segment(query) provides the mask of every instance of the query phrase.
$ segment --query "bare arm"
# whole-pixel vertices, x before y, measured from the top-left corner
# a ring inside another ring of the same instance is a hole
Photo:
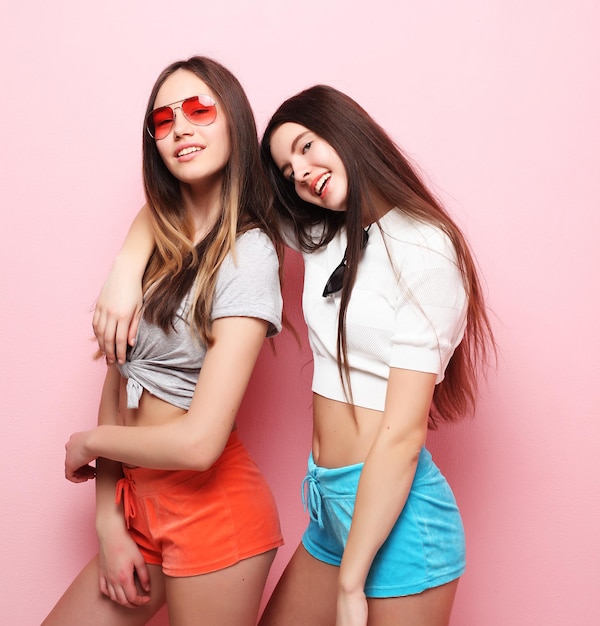
[[[359,483],[353,519],[340,569],[337,626],[367,626],[367,607],[364,595],[364,585],[373,560],[377,552],[388,536],[404,506],[412,485],[420,452],[426,440],[428,415],[435,384],[435,374],[391,368],[382,424],[366,459]]]
[[[140,551],[127,530],[122,505],[115,502],[116,484],[123,476],[121,463],[102,458],[98,458],[96,466],[97,471],[96,484],[96,528],[99,541],[99,584],[101,592],[116,602],[130,608],[145,604],[150,600],[149,592],[150,588],[149,572]],[[109,367],[107,373],[102,393],[98,415],[98,425],[115,425],[119,423],[118,414],[119,387],[120,377],[115,367]],[[134,572],[137,572],[140,583],[147,593],[143,595],[139,593],[135,585]]]
[[[137,215],[133,222],[121,249],[116,258],[97,300],[93,318],[93,327],[100,349],[105,355],[109,364],[114,363],[116,357],[122,364],[125,359],[127,344],[133,345],[135,338],[142,302],[141,284],[144,271],[154,246],[154,237],[147,208],[145,205]]]
[[[156,469],[192,469],[202,471],[210,467],[220,455],[231,432],[237,412],[267,332],[268,322],[259,319],[247,317],[228,317],[215,320],[212,328],[214,342],[208,349],[189,411],[179,419],[164,425],[132,428],[112,425],[103,425],[90,431],[74,434],[67,444],[66,475],[70,476],[97,457],[103,457],[134,465]]]

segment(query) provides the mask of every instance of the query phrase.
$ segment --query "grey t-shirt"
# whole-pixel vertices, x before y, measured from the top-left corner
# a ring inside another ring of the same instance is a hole
[[[183,409],[189,408],[207,348],[192,332],[188,323],[189,301],[192,296],[193,289],[183,300],[177,312],[172,329],[166,333],[158,327],[141,319],[135,345],[128,353],[127,361],[118,368],[127,380],[127,403],[129,408],[137,408],[144,389],[153,395]],[[279,265],[274,247],[267,235],[258,229],[252,229],[237,238],[235,253],[235,264],[231,253],[226,257],[218,273],[210,320],[235,316],[259,318],[269,323],[267,337],[275,336],[281,329],[282,301],[278,271]]]

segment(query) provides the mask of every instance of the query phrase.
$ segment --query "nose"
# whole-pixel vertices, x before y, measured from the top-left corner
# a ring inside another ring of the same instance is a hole
[[[305,182],[308,178],[310,173],[310,168],[306,160],[300,157],[298,157],[291,163],[294,174],[294,179],[297,183],[301,183]]]
[[[191,125],[182,111],[180,107],[175,107],[173,114],[174,115],[173,130],[175,136],[182,136],[186,134],[192,134]]]

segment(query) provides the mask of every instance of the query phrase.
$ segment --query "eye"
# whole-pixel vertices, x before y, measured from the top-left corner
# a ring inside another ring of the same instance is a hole
[[[294,182],[294,173],[291,167],[289,165],[281,169],[281,174],[285,180],[290,182]]]
[[[302,149],[302,153],[304,154],[309,150],[312,145],[312,141],[310,141],[305,144]]]

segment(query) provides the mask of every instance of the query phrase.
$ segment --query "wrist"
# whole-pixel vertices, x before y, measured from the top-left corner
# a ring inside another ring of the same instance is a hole
[[[108,447],[110,440],[107,436],[107,430],[111,425],[101,424],[85,432],[82,444],[82,453],[88,458],[96,461],[96,466],[98,463],[98,459],[103,458],[108,460],[112,460],[110,456]]]
[[[101,456],[95,449],[95,443],[97,432],[102,426],[97,426],[90,430],[85,432],[82,444],[83,452],[85,456],[96,459]]]
[[[116,271],[120,277],[133,280],[137,283],[141,283],[143,275],[145,269],[145,265],[139,266],[139,263],[136,263],[137,259],[135,255],[129,253],[127,249],[123,249],[118,252],[112,264],[111,274]]]
[[[122,512],[114,509],[110,512],[97,513],[95,526],[98,539],[102,541],[106,537],[112,536],[117,532],[127,532],[127,530],[124,517]]]
[[[346,572],[341,567],[338,577],[338,594],[350,595],[357,594],[362,594],[364,591],[364,586],[366,581],[366,577],[361,576],[357,573],[353,572]]]

